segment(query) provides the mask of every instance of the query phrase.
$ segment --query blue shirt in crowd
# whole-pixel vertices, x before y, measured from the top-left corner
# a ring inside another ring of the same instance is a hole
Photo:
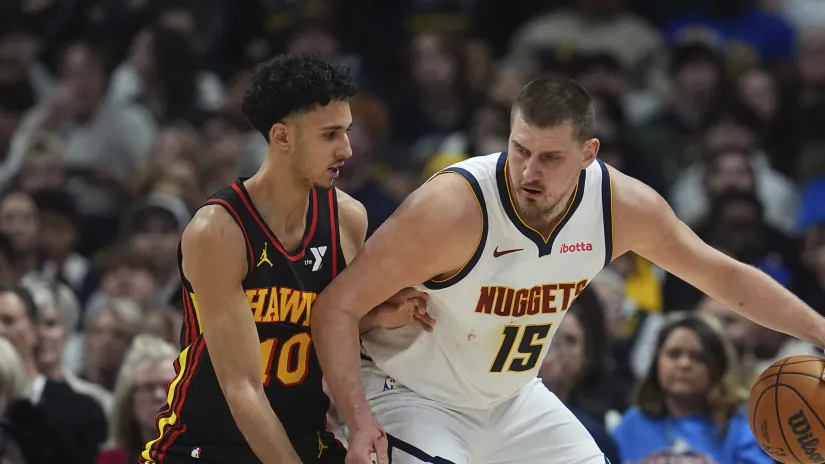
[[[665,29],[665,35],[672,42],[681,42],[697,40],[707,42],[721,49],[725,49],[732,58],[737,59],[735,55],[752,54],[755,58],[766,61],[789,61],[793,59],[796,39],[792,27],[779,16],[752,8],[736,18],[726,20],[702,13],[687,15],[671,22]]]
[[[718,427],[712,423],[709,414],[671,418],[650,418],[635,407],[628,410],[612,434],[618,446],[624,464],[637,464],[654,457],[668,457],[667,462],[674,464],[682,462],[680,457],[687,463],[704,462],[716,464],[774,464],[773,459],[763,452],[753,437],[745,414],[738,414],[730,420],[725,436],[720,437]]]

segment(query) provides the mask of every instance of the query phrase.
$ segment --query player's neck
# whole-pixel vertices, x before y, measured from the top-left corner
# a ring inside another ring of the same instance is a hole
[[[527,224],[540,232],[545,237],[553,233],[553,232],[564,216],[569,209],[574,198],[576,187],[574,186],[563,198],[567,199],[563,202],[559,203],[559,207],[550,213],[541,217],[535,221],[535,224]]]
[[[289,169],[275,167],[266,162],[257,173],[245,182],[245,186],[255,206],[263,216],[269,227],[280,239],[290,236],[294,230],[305,227],[307,210],[309,206],[309,193],[312,188],[296,180]]]

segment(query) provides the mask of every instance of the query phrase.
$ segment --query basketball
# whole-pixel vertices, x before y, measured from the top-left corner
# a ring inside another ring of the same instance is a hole
[[[825,359],[812,356],[793,356],[775,362],[761,374],[751,391],[748,406],[749,422],[755,438],[765,452],[777,461],[785,463],[825,463],[825,383],[821,379],[825,363]]]

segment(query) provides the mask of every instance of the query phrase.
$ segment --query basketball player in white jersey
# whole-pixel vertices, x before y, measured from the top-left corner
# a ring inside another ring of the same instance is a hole
[[[442,171],[417,190],[371,238],[349,267],[321,293],[313,306],[312,333],[322,368],[349,431],[348,464],[368,464],[374,451],[380,463],[406,463],[505,464],[604,464],[605,458],[583,426],[536,377],[554,333],[570,304],[589,282],[611,259],[633,250],[758,323],[819,345],[825,340],[825,320],[762,272],[734,260],[704,244],[652,189],[597,160],[599,141],[594,138],[594,108],[588,93],[573,81],[560,77],[544,77],[527,84],[513,104],[508,152],[468,159]],[[428,310],[437,322],[432,333],[411,327],[367,332],[359,347],[358,322],[363,315],[404,287],[415,286],[429,293]]]

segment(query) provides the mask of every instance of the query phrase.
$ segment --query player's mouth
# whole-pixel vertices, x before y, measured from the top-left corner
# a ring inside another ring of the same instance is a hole
[[[527,198],[536,199],[540,198],[541,197],[543,192],[541,190],[533,189],[534,188],[521,187],[522,190]]]
[[[344,165],[343,161],[330,166],[328,169],[333,177],[333,178],[337,178],[340,172],[340,168]]]

